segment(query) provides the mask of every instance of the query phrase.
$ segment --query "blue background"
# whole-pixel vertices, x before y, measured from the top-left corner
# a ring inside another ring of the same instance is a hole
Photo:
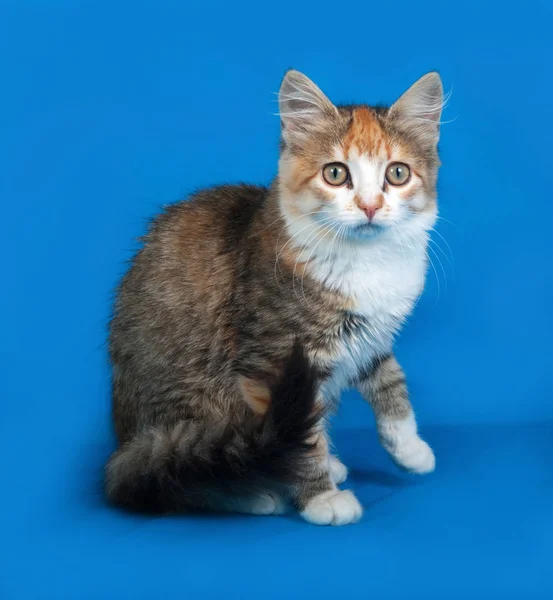
[[[90,2],[3,1],[0,5],[0,168],[2,292],[0,296],[2,388],[0,514],[4,557],[0,564],[1,599],[201,597],[280,598],[333,597],[412,598],[551,598],[553,593],[553,401],[552,350],[553,316],[551,151],[553,139],[553,84],[551,76],[553,9],[551,2],[499,3],[389,2],[280,2],[271,4],[102,1]],[[441,214],[427,289],[398,345],[423,433],[436,450],[439,468],[431,477],[415,478],[398,472],[377,444],[369,409],[349,392],[335,426],[337,447],[352,470],[351,484],[367,509],[362,523],[348,528],[314,528],[291,516],[279,518],[220,516],[150,519],[119,514],[103,505],[100,468],[114,446],[109,417],[109,392],[105,337],[112,290],[148,218],[161,207],[204,185],[230,181],[270,182],[276,167],[279,128],[274,97],[285,69],[302,69],[336,102],[391,102],[426,70],[438,69],[453,97],[443,116],[440,197]]]

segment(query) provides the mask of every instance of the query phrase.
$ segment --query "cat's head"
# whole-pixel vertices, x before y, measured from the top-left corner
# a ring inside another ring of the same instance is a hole
[[[289,223],[296,223],[296,229],[306,223],[320,225],[319,232],[331,231],[351,240],[369,240],[386,231],[426,230],[432,226],[436,217],[436,184],[439,162],[437,150],[440,117],[443,105],[443,89],[439,74],[432,72],[422,77],[389,108],[373,108],[365,105],[335,106],[311,80],[297,71],[289,71],[284,77],[279,94],[279,105],[282,128],[282,147],[279,168],[279,185],[282,210]]]

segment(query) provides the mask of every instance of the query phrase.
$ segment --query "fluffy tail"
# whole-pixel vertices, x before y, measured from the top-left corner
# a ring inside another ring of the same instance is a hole
[[[220,496],[248,496],[262,490],[269,481],[275,480],[293,485],[298,481],[308,458],[316,428],[323,414],[316,404],[316,375],[300,346],[296,344],[281,379],[271,390],[271,403],[262,423],[245,430],[213,423],[182,422],[169,429],[153,428],[136,436],[113,454],[106,467],[106,488],[108,497],[115,505],[140,512],[159,513],[208,508],[214,508]]]

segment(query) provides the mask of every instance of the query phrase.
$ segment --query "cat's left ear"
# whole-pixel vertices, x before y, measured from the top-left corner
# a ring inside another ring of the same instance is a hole
[[[286,141],[300,141],[313,131],[318,129],[330,120],[338,115],[337,109],[320,89],[306,75],[294,70],[290,70],[286,74],[281,85],[279,93],[279,111],[281,119],[283,136]]]
[[[411,131],[427,144],[436,145],[439,139],[439,131],[440,119],[444,103],[443,88],[440,76],[437,72],[430,72],[419,79],[390,107],[389,116],[397,122],[402,128]]]

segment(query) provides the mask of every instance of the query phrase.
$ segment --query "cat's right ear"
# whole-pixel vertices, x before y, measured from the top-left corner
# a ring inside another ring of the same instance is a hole
[[[307,77],[298,71],[290,70],[286,74],[281,85],[279,93],[279,110],[281,121],[283,138],[289,142],[297,141],[301,142],[312,131],[318,129],[330,118],[335,117],[338,113],[336,108],[319,88]]]

